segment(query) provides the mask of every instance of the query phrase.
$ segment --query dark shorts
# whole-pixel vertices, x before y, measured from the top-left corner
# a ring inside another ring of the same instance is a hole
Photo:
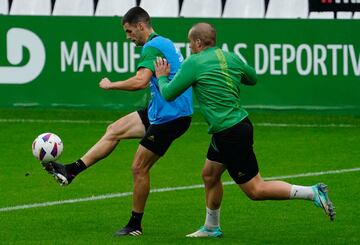
[[[237,184],[242,184],[247,182],[257,175],[259,171],[255,154],[253,150],[253,127],[249,119],[245,118],[240,122],[232,127],[217,133],[213,134],[207,155],[207,159],[221,163],[225,165],[229,174]]]
[[[184,134],[189,127],[191,122],[191,117],[189,116],[181,117],[171,121],[161,124],[150,124],[148,117],[147,110],[139,110],[138,113],[145,127],[146,131],[145,136],[141,139],[140,144],[157,155],[162,157],[166,152],[170,146],[173,141],[179,137]]]

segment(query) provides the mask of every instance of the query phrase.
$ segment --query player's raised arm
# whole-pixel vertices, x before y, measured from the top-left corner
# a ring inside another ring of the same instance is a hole
[[[107,90],[120,90],[131,91],[140,90],[145,88],[148,87],[152,75],[153,75],[152,71],[146,68],[139,68],[136,74],[128,79],[123,81],[111,82],[108,78],[104,78],[100,81],[99,86],[101,88]]]

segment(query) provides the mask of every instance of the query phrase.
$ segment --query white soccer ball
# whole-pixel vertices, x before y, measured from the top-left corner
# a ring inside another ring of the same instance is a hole
[[[38,159],[41,163],[47,163],[51,161],[54,161],[59,158],[62,153],[63,149],[63,144],[60,138],[60,137],[53,133],[47,132],[49,133],[45,133],[41,134],[33,141],[32,146],[32,150],[34,157]]]

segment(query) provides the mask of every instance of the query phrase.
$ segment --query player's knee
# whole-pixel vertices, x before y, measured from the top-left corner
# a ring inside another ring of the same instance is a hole
[[[115,125],[112,124],[108,125],[106,131],[106,135],[110,136],[114,134],[115,130],[114,132],[114,126]]]
[[[108,126],[106,130],[105,137],[109,139],[110,140],[120,140],[121,138],[122,133],[120,128],[113,123],[109,125]]]
[[[256,192],[249,192],[245,194],[249,197],[247,198],[249,198],[254,201],[256,201],[261,200],[257,194]]]
[[[142,168],[140,166],[136,165],[132,165],[132,169],[131,167],[132,173],[135,179],[136,178],[142,176],[144,172]]]
[[[140,164],[135,164],[137,163],[133,164],[131,169],[132,171],[132,175],[133,173],[134,178],[141,178],[148,175],[148,168],[144,167],[144,165]]]
[[[251,200],[256,201],[263,200],[263,196],[261,188],[255,187],[254,187],[250,189],[245,191],[245,193]]]
[[[206,185],[210,185],[210,186],[216,183],[220,179],[215,175],[214,175],[207,171],[202,171],[202,177],[203,181],[205,184]]]

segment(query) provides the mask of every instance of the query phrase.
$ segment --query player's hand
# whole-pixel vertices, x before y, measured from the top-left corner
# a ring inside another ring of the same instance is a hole
[[[103,89],[107,90],[111,88],[111,81],[107,78],[106,77],[102,79],[99,84],[99,87]]]
[[[155,70],[156,77],[158,78],[162,76],[168,76],[170,73],[170,66],[165,58],[157,57],[156,61],[154,62]]]

